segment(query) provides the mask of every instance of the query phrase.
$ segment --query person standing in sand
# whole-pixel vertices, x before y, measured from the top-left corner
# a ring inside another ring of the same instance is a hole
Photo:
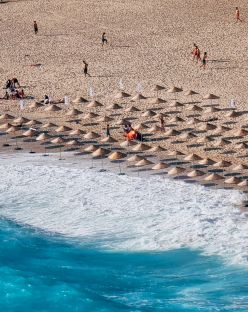
[[[206,68],[207,58],[207,52],[204,52],[204,56],[203,56],[201,68],[202,66],[204,70]]]
[[[192,52],[193,56],[193,60],[194,62],[195,58],[197,58],[197,46],[194,42],[193,46],[194,45],[193,51]]]
[[[103,31],[102,38],[102,46],[105,46],[103,45],[108,43],[106,36],[106,33],[104,32]]]
[[[34,28],[34,33],[37,34],[38,32],[38,26],[36,21],[34,21],[34,26],[33,24]]]
[[[109,124],[107,124],[106,131],[106,136],[109,137],[110,135],[110,129]]]
[[[165,123],[163,115],[159,115],[160,126],[163,131],[165,131]]]
[[[90,78],[90,74],[88,72],[88,65],[85,60],[84,62],[83,60],[84,66],[84,74],[86,78],[87,74]]]
[[[240,18],[240,12],[238,7],[236,7],[235,16],[236,14],[236,22],[242,22],[242,20]]]

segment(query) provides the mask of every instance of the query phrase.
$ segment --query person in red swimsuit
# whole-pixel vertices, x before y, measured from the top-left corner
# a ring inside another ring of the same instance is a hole
[[[240,12],[238,7],[236,7],[236,22],[240,22],[239,21],[241,22],[240,16]]]

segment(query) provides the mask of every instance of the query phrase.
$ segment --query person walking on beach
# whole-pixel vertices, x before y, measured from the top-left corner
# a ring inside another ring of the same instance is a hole
[[[108,43],[106,36],[106,33],[104,32],[103,31],[102,38],[102,46],[105,46],[103,45]]]
[[[163,115],[161,115],[159,116],[160,126],[163,131],[165,131],[165,123]]]
[[[110,129],[109,124],[107,124],[106,131],[106,136],[109,137],[110,135]]]
[[[242,20],[240,18],[240,12],[238,7],[236,7],[236,13],[235,11],[236,18],[236,22],[242,22]]]
[[[87,74],[90,78],[90,74],[88,72],[88,65],[85,60],[84,62],[83,60],[84,66],[84,74],[86,78]]]
[[[34,33],[37,34],[38,32],[38,26],[36,21],[34,21]]]
[[[194,62],[195,58],[197,58],[197,45],[194,43],[193,42],[194,47],[192,52],[193,56],[193,60]]]
[[[201,68],[202,66],[204,70],[206,68],[207,58],[207,52],[204,52],[204,56],[203,56]]]

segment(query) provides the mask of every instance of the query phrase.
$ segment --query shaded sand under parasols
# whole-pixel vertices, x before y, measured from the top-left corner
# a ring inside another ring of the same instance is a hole
[[[59,111],[62,110],[60,107],[54,104],[50,105],[46,107],[45,107],[44,111],[53,112]]]

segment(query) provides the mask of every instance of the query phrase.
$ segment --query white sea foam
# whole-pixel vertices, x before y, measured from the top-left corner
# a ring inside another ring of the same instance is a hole
[[[248,219],[235,205],[241,201],[243,196],[239,191],[233,191],[208,189],[199,185],[187,184],[181,181],[157,178],[142,179],[138,177],[121,176],[108,172],[102,173],[75,165],[56,165],[53,159],[43,158],[41,162],[33,162],[26,158],[19,157],[1,159],[0,165],[1,173],[0,196],[0,215],[25,224],[45,230],[90,240],[101,239],[104,247],[124,250],[165,250],[184,246],[203,249],[207,254],[219,254],[232,263],[248,263]]]

